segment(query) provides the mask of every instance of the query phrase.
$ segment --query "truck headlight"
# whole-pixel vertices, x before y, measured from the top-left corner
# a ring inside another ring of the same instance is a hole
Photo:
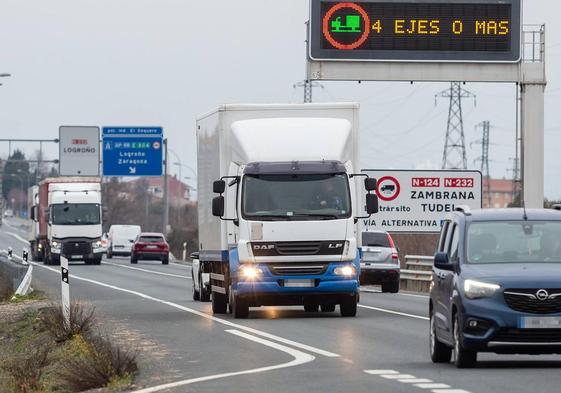
[[[93,248],[100,248],[104,245],[103,244],[101,240],[97,240],[92,243]]]
[[[263,272],[260,268],[255,266],[249,265],[244,265],[239,268],[240,275],[241,277],[247,280],[254,280],[258,278]]]
[[[466,296],[470,299],[476,299],[489,297],[493,296],[496,291],[500,289],[500,285],[489,283],[481,282],[469,279],[464,281],[464,291]]]
[[[57,241],[52,241],[51,244],[51,248],[53,249],[57,249],[57,250],[61,248],[61,242]]]
[[[334,270],[334,274],[336,275],[348,277],[352,277],[352,276],[356,275],[356,269],[354,266],[350,265],[343,265],[345,266],[340,266],[335,268]]]

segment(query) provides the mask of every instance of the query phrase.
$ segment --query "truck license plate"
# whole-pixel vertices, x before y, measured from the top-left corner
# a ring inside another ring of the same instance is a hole
[[[520,321],[520,328],[527,329],[561,329],[561,317],[522,317]]]
[[[303,287],[307,288],[311,287],[315,287],[315,280],[313,279],[288,279],[290,280],[285,280],[284,285],[286,287]]]

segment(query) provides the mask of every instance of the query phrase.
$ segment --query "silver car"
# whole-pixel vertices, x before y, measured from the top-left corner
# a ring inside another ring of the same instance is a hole
[[[361,284],[366,285],[381,285],[383,293],[395,293],[399,292],[400,276],[400,264],[398,251],[390,234],[384,231],[370,231],[362,233]]]

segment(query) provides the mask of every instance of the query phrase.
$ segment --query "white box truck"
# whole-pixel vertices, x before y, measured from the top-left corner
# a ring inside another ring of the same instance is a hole
[[[33,194],[30,216],[32,223],[30,233],[31,256],[35,260],[43,261],[47,265],[60,264],[60,256],[63,255],[70,260],[83,260],[87,264],[101,264],[104,249],[101,244],[102,228],[102,221],[101,186],[99,178],[71,177],[47,178],[38,184],[38,188],[32,188]]]
[[[199,274],[209,274],[213,313],[227,313],[228,307],[237,319],[247,317],[250,307],[269,305],[303,305],[306,311],[334,311],[337,304],[343,316],[355,316],[359,298],[360,238],[357,221],[377,211],[376,182],[357,170],[359,104],[224,105],[197,120],[198,164]]]

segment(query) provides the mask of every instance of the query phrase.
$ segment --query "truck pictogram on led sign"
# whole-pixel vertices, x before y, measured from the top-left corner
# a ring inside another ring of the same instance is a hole
[[[354,2],[326,0],[312,0],[311,5],[310,58],[316,60],[443,61],[516,62],[520,60],[521,26],[521,0],[419,0],[415,1],[399,0],[365,0]]]
[[[441,223],[446,214],[453,211],[457,205],[466,205],[473,209],[480,209],[482,205],[482,174],[477,171],[409,171],[387,170],[364,170],[369,176],[378,179],[378,183],[376,192],[380,202],[379,213],[368,219],[364,219],[362,224],[365,228],[385,230],[391,232],[401,232],[414,233],[418,232],[435,233],[439,232]]]

